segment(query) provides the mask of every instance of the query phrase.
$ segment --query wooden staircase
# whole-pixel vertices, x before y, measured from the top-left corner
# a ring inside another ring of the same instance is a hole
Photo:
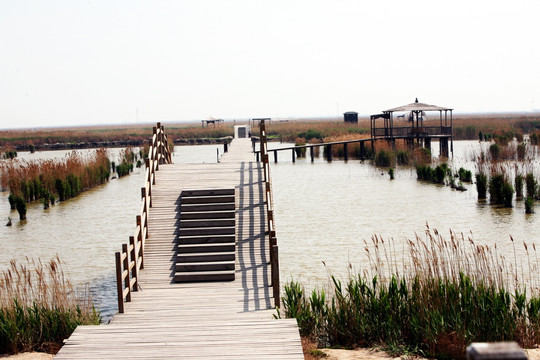
[[[184,190],[181,194],[179,240],[178,253],[175,268],[175,282],[226,281],[235,280],[235,189],[212,189],[210,190]]]

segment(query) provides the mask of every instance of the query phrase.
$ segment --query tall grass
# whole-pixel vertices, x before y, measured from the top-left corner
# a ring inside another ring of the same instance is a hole
[[[70,336],[77,326],[81,324],[99,324],[101,319],[99,313],[94,307],[88,291],[76,291],[64,274],[61,260],[57,257],[45,264],[38,260],[28,260],[22,264],[12,260],[9,268],[0,272],[0,353],[15,353],[29,351],[35,351],[56,352],[61,346],[63,340]]]
[[[2,188],[10,191],[14,198],[18,197],[27,202],[46,198],[51,199],[51,194],[56,194],[61,201],[76,196],[82,191],[104,183],[109,179],[110,171],[110,163],[106,150],[102,148],[95,151],[94,155],[89,158],[84,158],[78,153],[74,151],[61,161],[56,160],[22,161],[18,160],[0,163],[0,184]]]
[[[406,240],[409,255],[401,267],[392,241],[374,235],[365,248],[370,266],[361,273],[353,274],[345,283],[332,276],[332,283],[326,288],[317,288],[308,293],[302,285],[293,280],[284,287],[283,306],[276,315],[296,318],[303,336],[312,338],[321,346],[362,346],[383,345],[388,347],[406,349],[429,357],[464,358],[466,346],[472,342],[514,340],[529,348],[540,341],[540,299],[538,289],[538,263],[535,245],[523,244],[525,256],[518,264],[514,245],[514,261],[506,259],[496,245],[492,246],[477,244],[472,238],[450,232],[450,238],[444,237],[435,230],[428,227],[423,238],[418,236],[413,240]]]

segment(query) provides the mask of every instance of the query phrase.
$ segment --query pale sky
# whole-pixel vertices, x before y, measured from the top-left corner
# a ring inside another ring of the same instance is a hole
[[[420,102],[454,108],[456,113],[533,111],[540,109],[540,0],[486,1],[465,0],[441,1],[428,0],[284,1],[232,0],[154,1],[0,0],[0,128],[163,122],[172,122],[203,119],[209,116],[227,119],[258,117],[295,117],[336,116],[348,111],[370,114],[412,102],[417,96]]]

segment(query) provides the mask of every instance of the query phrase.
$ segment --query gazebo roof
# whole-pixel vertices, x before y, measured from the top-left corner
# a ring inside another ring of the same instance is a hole
[[[408,111],[445,111],[452,110],[454,109],[432,105],[431,105],[423,103],[419,103],[417,98],[414,103],[409,104],[386,110],[384,112]]]

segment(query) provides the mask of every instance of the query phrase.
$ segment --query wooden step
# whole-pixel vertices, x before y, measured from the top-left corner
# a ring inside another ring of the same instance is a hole
[[[235,203],[235,196],[217,196],[195,197],[186,197],[182,196],[181,200],[181,204],[199,204],[222,203]]]
[[[225,204],[206,204],[202,205],[184,204],[180,206],[181,213],[190,212],[212,212],[230,210],[235,210],[235,203],[227,203]]]
[[[236,239],[234,235],[212,235],[208,236],[197,236],[179,237],[179,244],[195,244],[218,243],[234,243]]]
[[[220,227],[216,228],[213,227],[209,228],[179,228],[179,236],[188,236],[209,235],[228,235],[235,234],[235,227]]]
[[[192,253],[217,252],[235,252],[235,243],[212,243],[210,244],[182,244],[178,246],[179,254]]]
[[[197,197],[212,196],[216,196],[235,195],[235,190],[234,188],[231,188],[227,189],[202,189],[186,190],[182,190],[181,195],[183,197]]]
[[[235,261],[213,261],[211,262],[185,262],[177,263],[175,268],[176,272],[195,272],[212,271],[231,270],[235,269]]]
[[[233,281],[235,278],[235,270],[229,270],[227,271],[214,271],[192,272],[177,272],[174,278],[176,282],[191,282],[214,281]]]
[[[208,252],[196,253],[198,252],[179,254],[177,256],[177,263],[186,262],[200,262],[223,261],[235,261],[235,254],[234,250],[229,252]]]
[[[235,218],[235,211],[217,211],[215,212],[188,212],[180,213],[180,219],[183,220],[206,219],[226,219]]]
[[[184,190],[181,192],[181,196],[191,197],[196,196],[205,196],[226,195],[234,195],[235,193],[235,189],[233,188],[231,189],[213,189],[191,190]]]
[[[203,219],[196,220],[180,220],[180,229],[187,228],[196,228],[217,227],[235,227],[235,219],[220,219],[216,220],[216,219],[211,220]]]

